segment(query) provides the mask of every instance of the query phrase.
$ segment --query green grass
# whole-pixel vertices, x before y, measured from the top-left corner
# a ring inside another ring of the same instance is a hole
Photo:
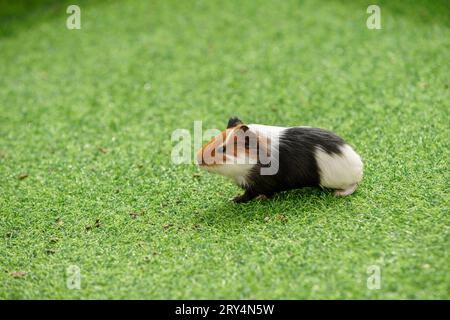
[[[449,224],[450,22],[448,1],[381,1],[382,30],[367,30],[367,1],[129,1],[80,1],[82,30],[66,30],[66,2],[52,1],[34,2],[28,6],[0,3],[0,187],[0,298],[143,298],[147,299],[200,298],[395,298],[450,298]],[[351,143],[365,160],[365,179],[356,194],[338,199],[330,193],[314,189],[297,190],[277,195],[273,200],[236,205],[227,200],[241,191],[226,179],[199,171],[195,165],[172,165],[170,158],[172,148],[171,133],[178,128],[192,129],[194,120],[203,120],[203,127],[223,129],[229,116],[237,114],[248,123],[287,125],[308,125],[331,129]],[[66,267],[76,264],[81,270],[81,290],[69,290],[66,286]],[[367,290],[367,268],[373,264],[381,267],[381,290]]]

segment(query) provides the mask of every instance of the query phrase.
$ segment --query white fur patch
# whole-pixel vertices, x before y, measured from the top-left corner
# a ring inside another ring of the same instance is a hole
[[[255,124],[250,124],[248,126],[252,132],[256,133],[263,140],[265,136],[268,140],[264,142],[270,146],[270,152],[261,154],[260,153],[259,158],[260,162],[264,165],[261,169],[260,175],[274,175],[278,173],[280,161],[279,160],[280,155],[279,152],[280,138],[286,129],[290,128],[275,126],[271,126]]]
[[[254,124],[249,124],[248,126],[252,132],[258,133],[264,136],[270,137],[271,138],[275,138],[279,137],[282,133],[282,132],[288,128],[285,127],[273,126]]]
[[[240,186],[247,186],[247,177],[251,169],[255,166],[252,164],[223,164],[207,167],[207,170],[214,173],[217,173],[232,179]]]
[[[271,154],[278,154],[279,144],[280,137],[287,128],[285,127],[273,126],[254,124],[253,124],[248,125],[248,126],[252,132],[253,132],[263,137],[267,137],[270,141]],[[278,158],[273,160],[278,161]]]
[[[328,188],[345,190],[353,185],[357,184],[362,180],[363,172],[363,164],[360,157],[349,145],[346,144],[340,148],[342,154],[329,154],[320,148],[316,148],[315,156],[319,167],[320,175],[320,185]]]

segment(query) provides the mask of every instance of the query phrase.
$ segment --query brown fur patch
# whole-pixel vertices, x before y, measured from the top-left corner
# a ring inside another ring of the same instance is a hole
[[[197,161],[202,164],[200,165],[211,166],[223,164],[226,162],[226,154],[230,155],[230,148],[233,151],[232,156],[237,157],[240,151],[245,152],[246,156],[256,155],[257,159],[261,148],[264,152],[268,152],[270,156],[270,139],[254,132],[247,132],[247,126],[243,124],[241,124],[223,131],[208,142],[197,152]],[[239,139],[238,135],[239,131],[244,129],[244,139],[256,139],[256,152],[250,150],[248,146],[242,145],[238,146]],[[215,159],[217,149],[221,147],[227,141],[226,149],[221,159],[222,163],[218,163],[217,159]],[[231,135],[234,135],[228,141],[227,140]]]

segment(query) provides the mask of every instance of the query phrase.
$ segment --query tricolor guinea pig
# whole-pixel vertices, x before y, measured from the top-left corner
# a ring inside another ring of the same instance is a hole
[[[229,119],[227,129],[222,132],[202,147],[197,154],[197,162],[202,169],[229,177],[245,190],[244,194],[236,197],[232,200],[239,203],[249,201],[258,196],[270,197],[277,192],[305,187],[318,187],[334,189],[334,194],[338,196],[346,196],[353,193],[362,179],[363,173],[363,164],[359,155],[342,138],[331,132],[323,129],[299,126],[295,127],[282,127],[252,124],[244,124],[237,116]]]

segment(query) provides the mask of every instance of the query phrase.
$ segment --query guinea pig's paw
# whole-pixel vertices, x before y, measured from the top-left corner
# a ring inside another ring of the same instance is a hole
[[[238,203],[242,203],[247,202],[255,198],[258,194],[256,194],[250,190],[246,190],[244,193],[244,194],[237,196],[232,199],[233,202]]]
[[[338,189],[334,191],[334,195],[337,196],[344,196],[351,195],[356,190],[357,186],[357,184],[352,184],[354,185],[351,185],[345,189]]]
[[[229,200],[235,203],[242,203],[248,201],[245,196],[245,193],[244,195],[240,195],[230,198]]]
[[[253,197],[249,197],[247,193],[242,194],[244,195],[239,195],[233,198],[230,199],[235,203],[244,203],[250,201],[252,198]]]

